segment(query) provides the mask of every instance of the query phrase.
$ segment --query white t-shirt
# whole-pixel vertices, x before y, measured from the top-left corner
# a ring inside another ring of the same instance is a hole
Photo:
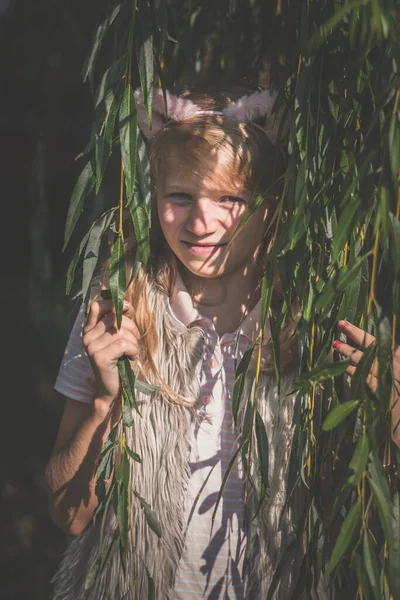
[[[173,317],[188,327],[195,326],[203,330],[205,343],[201,374],[201,394],[195,419],[192,423],[188,448],[191,473],[185,503],[186,543],[177,574],[175,589],[175,600],[205,599],[210,600],[243,600],[245,593],[241,575],[246,536],[243,526],[243,478],[237,463],[233,468],[223,492],[212,529],[212,516],[225,472],[238,442],[233,424],[231,404],[235,373],[234,352],[236,333],[224,334],[220,339],[211,320],[201,315],[193,305],[191,298],[180,279],[167,306]],[[82,345],[82,326],[84,315],[82,308],[72,329],[55,387],[62,394],[77,401],[92,402],[94,395],[94,379],[90,364]],[[240,330],[238,353],[238,361],[250,342],[257,336],[260,323],[260,304],[258,304],[242,323]]]

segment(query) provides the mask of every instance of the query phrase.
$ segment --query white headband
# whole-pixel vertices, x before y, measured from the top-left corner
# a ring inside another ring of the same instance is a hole
[[[143,99],[142,89],[135,90],[135,97],[138,113],[139,126],[144,136],[148,139],[154,136],[168,125],[168,121],[180,122],[200,116],[220,116],[230,118],[241,123],[250,123],[262,130],[274,145],[277,141],[282,115],[282,111],[272,114],[273,109],[276,98],[276,94],[267,90],[257,91],[249,95],[240,97],[236,102],[231,102],[221,111],[207,110],[203,109],[190,100],[178,97],[165,90],[165,105],[163,92],[161,88],[155,88],[153,93],[152,116],[152,128],[149,130]],[[267,117],[265,126],[258,125],[254,121],[263,116]],[[168,118],[166,123],[166,112]]]

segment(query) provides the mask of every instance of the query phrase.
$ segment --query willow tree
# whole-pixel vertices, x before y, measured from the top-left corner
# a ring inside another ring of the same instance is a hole
[[[333,590],[343,590],[346,598],[400,599],[400,515],[399,486],[400,452],[391,440],[392,354],[399,336],[400,302],[400,59],[399,4],[391,0],[363,0],[235,1],[132,0],[124,3],[109,3],[109,12],[96,30],[82,75],[94,91],[93,136],[80,156],[84,166],[72,194],[66,225],[66,246],[85,205],[93,205],[105,178],[118,171],[118,181],[106,207],[81,239],[68,273],[67,287],[70,291],[76,273],[85,298],[102,249],[113,239],[110,261],[110,291],[120,320],[126,280],[122,215],[128,209],[138,245],[135,273],[140,266],[150,271],[150,196],[148,154],[138,127],[133,89],[140,84],[150,125],[153,85],[168,86],[174,81],[211,81],[226,76],[248,76],[279,89],[275,108],[284,107],[291,119],[286,139],[288,165],[273,244],[262,283],[262,321],[270,321],[274,350],[276,379],[280,381],[278,334],[288,307],[298,298],[302,310],[297,332],[301,371],[296,386],[292,445],[285,510],[300,487],[308,500],[297,524],[299,536],[282,554],[268,597],[272,598],[291,553],[300,545],[305,556],[293,597],[316,597],[319,577],[329,578]],[[131,426],[130,409],[136,409],[135,388],[151,394],[152,387],[136,380],[122,359],[119,365],[123,394],[124,415],[105,445],[97,471],[100,505],[95,518],[102,518],[108,510],[116,510],[120,530],[112,548],[104,548],[86,583],[89,587],[112,551],[124,552],[129,541],[130,518],[128,512],[129,460],[146,460],[125,445],[124,429]],[[333,359],[330,351],[339,319],[346,319],[376,335],[376,345],[367,349],[349,387],[344,375],[348,362]],[[243,431],[240,447],[244,460],[253,437],[267,449],[259,457],[262,482],[268,487],[267,440],[258,423],[252,396],[247,401],[255,431]],[[272,274],[277,265],[285,298],[279,315],[270,310]],[[155,515],[145,498],[139,500],[155,535],[162,535]],[[238,366],[234,397],[241,393],[241,382],[253,345]],[[117,447],[122,455],[113,482],[108,490],[103,484],[112,467]],[[380,382],[374,393],[365,382],[372,368]],[[113,168],[106,168],[113,155]],[[323,494],[330,483],[331,493]]]

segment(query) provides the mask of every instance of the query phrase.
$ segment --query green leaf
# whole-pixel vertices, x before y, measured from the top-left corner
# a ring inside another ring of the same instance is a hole
[[[158,386],[156,386],[135,378],[134,386],[137,391],[146,395],[150,395],[155,391],[159,391],[161,388]]]
[[[257,410],[256,417],[255,425],[257,444],[258,450],[259,468],[261,479],[262,484],[264,492],[261,496],[264,496],[269,484],[268,485],[269,469],[269,444],[267,435],[264,423],[261,416]],[[259,500],[261,504],[263,498]]]
[[[369,478],[368,480],[377,509],[381,524],[387,541],[389,555],[396,542],[395,537],[396,533],[393,529],[394,515],[389,486],[386,474],[385,474],[381,463],[375,452],[370,452],[370,461],[368,469]]]
[[[90,234],[90,229],[80,243],[76,250],[73,258],[68,268],[66,280],[66,294],[68,295],[70,294],[75,277],[75,273],[77,265],[79,262],[81,256],[86,247],[87,242]]]
[[[132,370],[129,359],[127,357],[123,357],[119,359],[117,364],[124,396],[126,398],[131,409],[133,408],[139,415],[141,414],[135,396],[136,378]]]
[[[332,377],[335,377],[344,373],[350,363],[350,359],[345,359],[337,362],[327,363],[320,365],[309,371],[301,375],[294,384],[294,390],[298,390],[306,383],[313,384],[318,383]]]
[[[119,125],[120,145],[123,164],[124,168],[126,189],[127,201],[129,203],[133,195],[135,183],[138,124],[136,104],[134,98],[134,94],[131,85],[126,86],[121,102],[119,113]]]
[[[394,180],[397,181],[399,177],[400,173],[400,129],[399,118],[398,113],[393,113],[390,122],[388,142],[390,148],[389,153],[391,167]]]
[[[137,243],[138,256],[148,272],[151,272],[150,226],[151,218],[151,198],[150,175],[150,168],[147,149],[142,135],[139,131],[138,140],[138,148],[136,172],[137,178],[137,183],[133,198],[128,204],[131,216]]]
[[[137,453],[133,451],[127,446],[125,448],[129,456],[136,462],[140,463],[142,462],[141,458]]]
[[[75,185],[70,201],[66,221],[63,251],[64,251],[69,241],[76,224],[82,211],[85,198],[90,194],[95,184],[95,178],[93,172],[91,161],[89,161],[83,169]]]
[[[349,547],[353,537],[361,521],[361,501],[359,497],[347,514],[343,522],[330,559],[327,567],[326,576],[328,576],[341,560]]]
[[[91,48],[84,65],[82,75],[84,83],[88,77],[92,79],[95,64],[104,39],[106,32],[113,23],[120,11],[123,4],[117,4],[113,9],[110,15],[97,27]]]
[[[244,353],[242,357],[236,370],[235,379],[232,398],[232,411],[235,424],[237,424],[237,418],[240,401],[243,392],[245,381],[245,375],[249,366],[254,348],[258,340],[256,339],[250,344]]]
[[[128,401],[127,401],[124,396],[124,399],[122,407],[122,420],[125,427],[130,427],[133,425],[133,421],[132,410]]]
[[[349,464],[349,468],[354,472],[349,477],[347,482],[356,487],[360,481],[365,470],[368,458],[369,450],[369,444],[368,437],[365,431],[363,431],[359,439],[354,453]]]
[[[90,230],[84,256],[83,263],[82,292],[83,297],[85,300],[89,291],[93,275],[98,262],[100,246],[103,235],[108,230],[116,209],[112,209],[103,214],[101,218],[95,221]]]
[[[333,409],[327,416],[321,428],[325,431],[329,431],[338,425],[350,414],[359,406],[360,402],[359,400],[353,400],[341,404]]]
[[[332,254],[332,263],[336,261],[341,251],[343,251],[344,247],[350,236],[350,233],[354,225],[355,217],[360,204],[357,199],[351,199],[345,206],[336,228],[333,239]]]
[[[114,244],[109,265],[109,283],[116,314],[116,319],[117,327],[120,328],[121,324],[123,309],[123,302],[126,292],[126,274],[125,251],[124,244],[122,239],[119,235]]]
[[[146,571],[147,580],[148,588],[147,600],[155,600],[156,596],[155,595],[155,586],[153,578],[151,576],[149,571],[147,567],[145,567]]]
[[[102,77],[99,85],[95,95],[95,108],[97,108],[104,99],[107,92],[111,88],[121,79],[124,71],[126,59],[126,55],[123,55],[114,63],[106,70]]]
[[[376,600],[381,600],[380,579],[380,567],[378,563],[378,554],[379,552],[375,542],[369,530],[365,528],[363,536],[363,550],[364,564],[373,593]]]
[[[139,500],[142,509],[143,509],[147,523],[150,528],[160,539],[162,534],[161,532],[161,528],[156,514],[151,508],[149,504],[140,496],[136,490],[134,490],[134,494]]]
[[[144,105],[149,127],[151,130],[152,118],[152,107],[154,76],[153,37],[153,30],[151,10],[147,0],[142,0],[138,16],[140,25],[135,37],[136,45],[136,50],[139,72],[141,89],[142,89]]]
[[[400,598],[400,567],[399,569],[400,561],[400,495],[398,491],[394,491],[393,496],[393,520],[392,524],[393,536],[393,544],[390,553],[388,554],[387,567],[387,577],[391,595],[395,598]]]
[[[113,90],[109,90],[105,98],[105,102],[107,106],[107,110],[106,117],[104,123],[104,138],[108,148],[109,154],[111,154],[116,119],[119,109],[119,98],[117,94]]]
[[[391,212],[389,215],[390,230],[392,242],[392,260],[394,268],[395,275],[400,276],[400,221]]]

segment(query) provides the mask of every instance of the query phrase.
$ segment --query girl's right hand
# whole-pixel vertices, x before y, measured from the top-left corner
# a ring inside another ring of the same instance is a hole
[[[124,301],[123,308],[123,313],[120,330],[116,325],[116,315],[112,300],[99,299],[92,302],[87,321],[83,329],[83,344],[93,368],[97,384],[97,398],[101,399],[111,406],[120,393],[120,382],[117,364],[118,359],[125,355],[130,359],[131,363],[137,358],[140,335],[134,320],[134,310],[130,302]]]

